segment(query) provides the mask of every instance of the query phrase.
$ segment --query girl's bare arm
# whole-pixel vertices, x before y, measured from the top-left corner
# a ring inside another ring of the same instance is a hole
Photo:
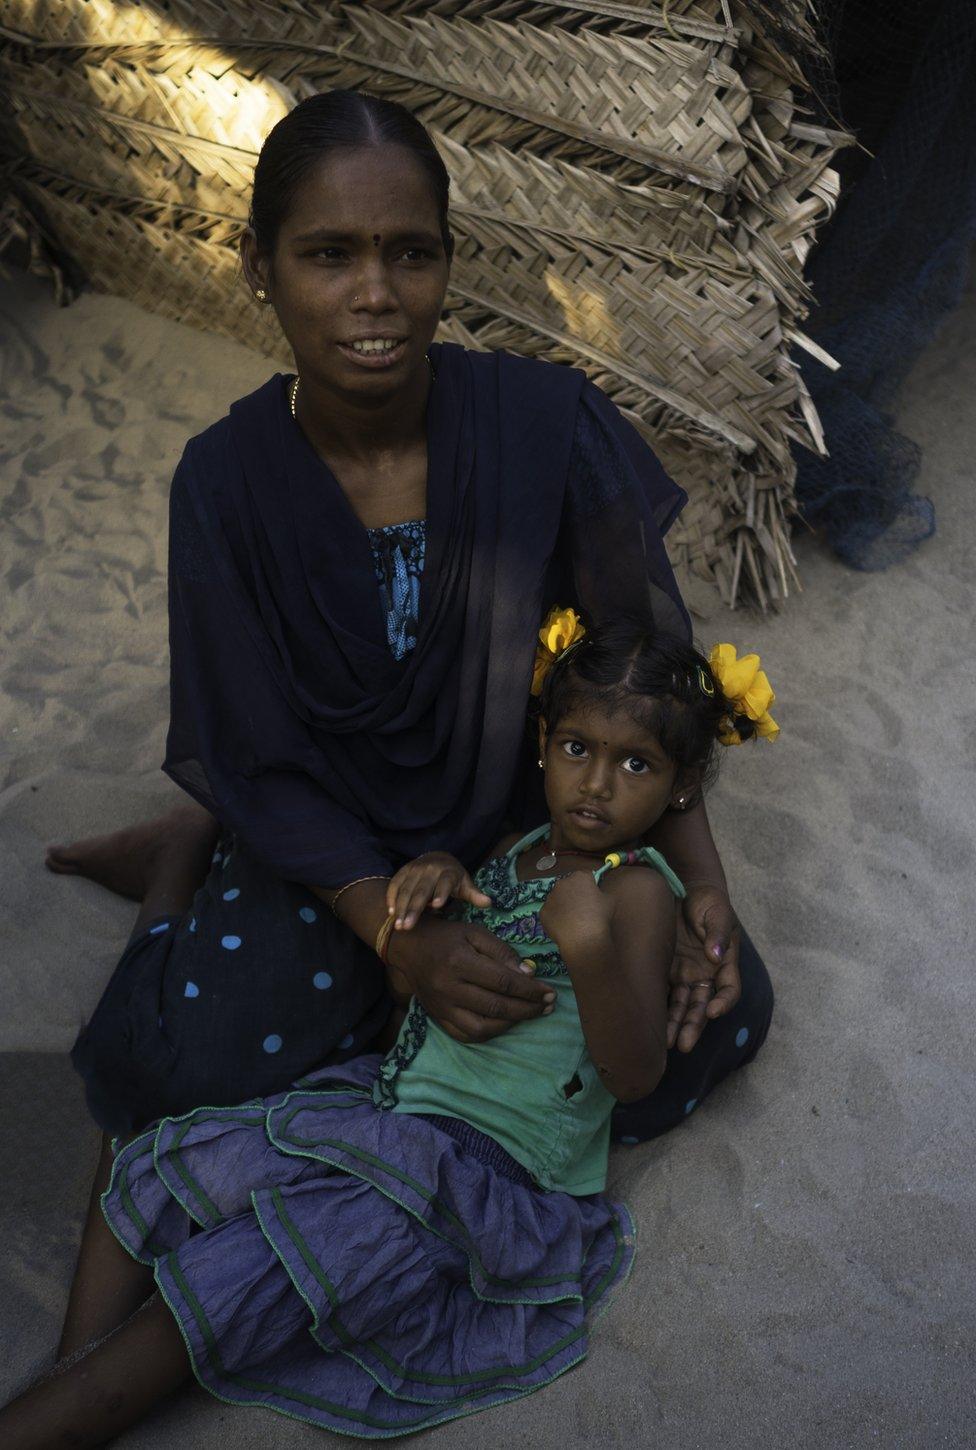
[[[574,873],[555,886],[542,912],[543,926],[557,943],[572,980],[588,1050],[608,1090],[621,1101],[635,1101],[649,1094],[659,1081],[666,1065],[668,976],[675,947],[676,913],[673,895],[660,874],[645,867],[630,867],[611,872],[599,886],[589,873]]]

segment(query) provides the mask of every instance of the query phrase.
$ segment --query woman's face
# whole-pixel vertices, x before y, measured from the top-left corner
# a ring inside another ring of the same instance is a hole
[[[422,367],[441,315],[449,271],[434,188],[421,166],[405,148],[389,144],[334,152],[317,164],[302,182],[281,225],[273,257],[259,254],[252,233],[241,244],[245,269],[250,285],[267,289],[303,379],[347,397],[381,399],[399,391]]]

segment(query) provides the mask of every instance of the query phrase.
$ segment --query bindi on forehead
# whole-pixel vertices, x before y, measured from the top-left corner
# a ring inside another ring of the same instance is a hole
[[[381,240],[380,234],[374,234],[372,239],[374,247],[379,247]]]

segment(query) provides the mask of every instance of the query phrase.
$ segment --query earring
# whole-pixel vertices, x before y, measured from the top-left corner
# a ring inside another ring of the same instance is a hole
[[[257,300],[262,303],[266,302],[268,298],[267,291],[263,288],[257,288],[255,294]]]
[[[541,756],[538,761],[538,765],[540,769],[544,769],[544,760]]]
[[[676,804],[678,808],[683,810],[685,807],[685,797],[681,795],[677,800]]]

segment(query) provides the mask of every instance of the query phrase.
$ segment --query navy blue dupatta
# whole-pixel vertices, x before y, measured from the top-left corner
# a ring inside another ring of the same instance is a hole
[[[428,400],[427,545],[416,648],[398,662],[389,651],[367,534],[336,480],[289,414],[285,378],[276,376],[187,446],[174,480],[171,508],[170,599],[171,719],[164,770],[242,837],[254,854],[284,878],[334,887],[439,846],[474,863],[496,838],[519,772],[536,634],[547,606],[574,600],[597,616],[623,607],[653,612],[661,629],[688,631],[661,537],[685,499],[616,408],[576,370],[498,353],[482,354],[443,344],[431,349],[436,372]]]

